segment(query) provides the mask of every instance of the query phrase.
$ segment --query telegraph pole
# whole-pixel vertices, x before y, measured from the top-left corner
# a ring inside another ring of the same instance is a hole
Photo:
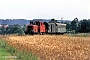
[[[61,17],[61,23],[63,23],[63,17]]]

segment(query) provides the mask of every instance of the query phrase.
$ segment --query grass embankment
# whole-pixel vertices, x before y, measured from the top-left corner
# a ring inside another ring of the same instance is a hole
[[[23,51],[25,50],[22,51],[17,49],[12,46],[11,46],[4,40],[0,40],[0,60],[37,60],[37,56],[36,56],[29,52]]]
[[[11,53],[6,50],[6,42],[4,40],[0,40],[0,60],[17,60],[13,58],[16,58],[14,55],[12,59]]]
[[[4,57],[6,56],[10,56],[10,53],[6,52],[4,48],[0,47],[0,60],[8,60]]]

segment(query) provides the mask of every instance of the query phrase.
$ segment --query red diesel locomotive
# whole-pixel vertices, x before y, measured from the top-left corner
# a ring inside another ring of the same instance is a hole
[[[30,21],[30,23],[31,24],[27,25],[26,29],[25,34],[42,34],[47,33],[48,29],[48,23],[44,22],[36,21]]]

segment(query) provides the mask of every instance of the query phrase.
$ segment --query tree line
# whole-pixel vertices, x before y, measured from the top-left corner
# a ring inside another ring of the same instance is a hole
[[[73,18],[75,19],[70,22],[63,22],[67,25],[66,26],[67,33],[90,33],[90,19],[86,20],[88,19],[84,19],[79,21],[78,18]],[[7,35],[12,34],[25,35],[25,33],[24,33],[26,29],[26,25],[25,24],[22,28],[20,25],[16,24],[17,25],[9,25],[9,26],[5,28],[5,26],[3,24],[1,28],[0,26],[0,33],[1,35],[5,35],[6,34]],[[53,19],[50,19],[52,20],[48,22],[57,23],[57,20]]]
[[[78,21],[78,18],[74,18],[74,20],[69,23],[65,23],[68,24],[66,26],[67,32],[78,33],[90,33],[90,19],[86,20],[88,19],[85,19]]]
[[[0,34],[2,35],[6,35],[15,34],[20,35],[24,35],[24,33],[26,26],[24,24],[24,27],[19,26],[21,25],[15,24],[17,25],[11,25],[5,28],[5,25],[2,25],[2,27],[0,27]]]

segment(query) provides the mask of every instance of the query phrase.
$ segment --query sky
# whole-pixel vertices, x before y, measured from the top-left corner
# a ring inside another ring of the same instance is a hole
[[[62,17],[63,19],[64,20],[72,20],[77,17],[79,20],[82,19],[90,19],[90,0],[0,0],[0,19],[52,19],[52,18],[60,20]]]

